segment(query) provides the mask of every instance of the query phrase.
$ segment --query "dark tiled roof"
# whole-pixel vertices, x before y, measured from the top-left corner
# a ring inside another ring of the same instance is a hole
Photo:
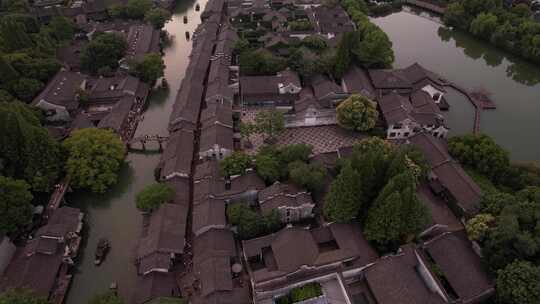
[[[456,200],[458,205],[462,207],[467,213],[473,213],[478,212],[481,195],[481,190],[477,184],[471,179],[459,164],[450,157],[444,144],[438,139],[430,135],[423,133],[418,133],[407,140],[421,151],[422,151],[438,180],[442,185]]]
[[[186,207],[180,205],[165,203],[156,211],[151,215],[150,222],[146,235],[140,240],[137,255],[139,259],[146,257],[156,252],[171,253],[175,253],[179,254],[183,252],[184,246],[185,229],[188,211]]]
[[[441,77],[434,73],[426,69],[418,63],[415,63],[410,66],[402,70],[404,75],[408,78],[410,82],[414,84],[426,79],[428,79],[436,83],[440,83]]]
[[[269,213],[273,210],[276,210],[280,207],[298,207],[307,204],[314,204],[310,194],[306,191],[297,187],[292,184],[282,184],[278,182],[269,187],[260,191],[259,194],[259,202],[262,213]]]
[[[204,179],[210,178],[211,179],[215,178],[219,178],[219,162],[216,160],[205,160],[197,165],[195,169],[194,178],[193,176],[194,181],[198,181]]]
[[[214,199],[210,198],[206,198],[201,201],[194,202],[192,219],[194,220],[192,226],[193,232],[197,234],[199,230],[206,228],[218,226],[225,226],[227,222],[225,211],[225,202],[222,200]]]
[[[240,83],[242,90],[242,95],[246,97],[250,96],[279,95],[279,84],[287,85],[292,84],[296,86],[296,87],[300,87],[300,81],[297,74],[291,71],[283,71],[273,76],[245,76],[240,78]]]
[[[59,251],[51,255],[38,253],[28,256],[25,253],[27,249],[23,248],[18,251],[5,271],[5,276],[1,278],[0,285],[0,290],[3,291],[10,288],[23,288],[32,290],[36,295],[47,298],[52,290],[56,280],[56,276],[62,264],[62,259],[63,251]],[[31,240],[27,246],[31,246],[31,242],[35,242],[38,240]]]
[[[108,115],[103,118],[98,124],[98,128],[111,129],[117,132],[120,132],[132,108],[135,103],[135,96],[126,95],[119,100],[112,108]]]
[[[161,171],[162,179],[171,178],[176,176],[181,177],[188,177],[191,173],[191,165],[193,157],[194,141],[194,133],[179,130],[171,133],[166,147],[164,150],[161,161],[163,165]]]
[[[213,125],[217,123],[221,125],[231,127],[232,129],[233,123],[233,119],[232,106],[228,103],[210,103],[206,108],[202,110],[200,120],[203,129],[204,128]]]
[[[146,303],[154,299],[162,297],[176,297],[180,296],[180,291],[175,280],[174,273],[153,272],[144,276],[139,276],[136,285],[131,303],[136,304],[141,304]]]
[[[210,150],[217,146],[221,149],[226,149],[232,151],[234,147],[233,144],[233,137],[234,133],[231,127],[227,127],[216,123],[201,130],[200,141],[200,151],[202,152]]]
[[[442,272],[454,291],[457,293],[458,297],[466,303],[481,302],[479,301],[494,293],[494,285],[484,269],[480,258],[474,251],[465,231],[461,230],[456,232],[448,232],[424,243],[423,247]]]
[[[354,93],[360,94],[369,98],[373,100],[376,98],[375,88],[373,86],[366,71],[363,69],[354,65],[353,65],[342,78],[345,87],[344,90],[349,93],[353,94]]]
[[[172,264],[171,261],[171,257],[169,253],[159,252],[155,252],[141,259],[140,259],[138,267],[138,273],[145,275],[150,272],[154,270],[158,271],[169,270]]]
[[[320,32],[325,33],[340,33],[353,31],[355,28],[353,23],[341,5],[336,5],[335,7],[329,8],[325,6],[320,6],[314,9],[313,10],[314,16],[318,25]]]
[[[403,74],[401,70],[368,70],[368,72],[374,87],[377,89],[412,89],[412,84],[410,80]]]
[[[420,201],[429,208],[431,216],[431,221],[430,226],[437,225],[444,230],[458,230],[464,227],[452,212],[445,202],[434,194],[427,183],[422,183],[417,189],[417,196]]]
[[[82,89],[86,76],[78,73],[65,71],[59,71],[49,82],[43,91],[34,99],[33,104],[35,105],[42,100],[54,104],[66,107],[68,109],[76,109],[79,105],[77,98],[78,90]]]
[[[412,110],[412,106],[408,100],[404,97],[400,95],[396,92],[392,92],[386,95],[379,99],[379,106],[385,120],[387,124],[391,125],[402,121],[406,119],[415,120],[409,115]]]
[[[48,220],[47,224],[39,229],[36,234],[37,236],[42,237],[58,237],[62,238],[66,236],[69,232],[79,232],[81,228],[81,220],[82,215],[80,210],[76,208],[68,207],[64,206],[54,211]]]
[[[302,266],[319,266],[328,265],[347,260],[355,260],[360,264],[365,265],[376,260],[377,255],[364,238],[358,226],[351,224],[338,224],[334,223],[327,227],[323,227],[310,230],[298,227],[287,227],[274,234],[243,242],[244,253],[247,258],[262,255],[271,255],[271,257],[267,256],[265,268],[252,270],[252,279],[258,283],[295,272]],[[264,253],[265,248],[271,248],[270,253]],[[326,244],[334,244],[327,248]]]
[[[194,238],[193,246],[194,262],[197,263],[216,256],[226,256],[231,257],[236,255],[236,250],[234,238],[232,231],[225,229],[211,229]]]
[[[429,289],[427,284],[421,276],[418,269],[419,265],[419,261],[413,245],[407,245],[402,247],[402,252],[396,255],[383,257],[365,271],[365,277],[369,287],[378,304],[393,304],[397,303],[404,304],[441,304],[445,303],[441,296]]]
[[[145,54],[152,53],[159,53],[159,49],[160,35],[159,31],[150,25],[134,25],[129,28],[129,30],[127,38],[128,48],[126,52],[128,58],[132,58],[137,60],[141,59]]]
[[[344,94],[343,89],[333,81],[326,76],[321,74],[313,76],[311,82],[315,98],[319,100],[326,98],[330,94]]]

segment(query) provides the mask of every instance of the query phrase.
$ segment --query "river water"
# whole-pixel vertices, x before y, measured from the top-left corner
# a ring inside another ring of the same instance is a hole
[[[411,10],[397,13],[384,17],[374,18],[373,22],[382,28],[392,41],[396,59],[394,67],[405,67],[415,62],[466,88],[481,88],[487,90],[497,105],[497,109],[483,111],[481,118],[481,131],[491,136],[501,145],[510,151],[512,160],[540,160],[539,120],[540,116],[540,67],[503,52],[463,32],[449,30],[438,23],[436,18],[424,12]],[[474,115],[472,105],[460,94],[451,90],[446,97],[452,108],[447,114],[447,121],[451,129],[451,135],[472,132]]]
[[[121,170],[118,183],[104,195],[94,195],[89,193],[79,192],[68,195],[67,200],[73,206],[81,208],[86,215],[85,236],[81,252],[78,258],[74,279],[67,298],[67,304],[85,304],[97,293],[106,292],[112,282],[117,282],[120,296],[128,303],[136,282],[136,270],[133,263],[135,256],[135,249],[142,225],[142,216],[135,206],[135,195],[154,180],[154,169],[158,164],[160,155],[156,153],[130,153],[126,159],[126,164]],[[165,30],[174,38],[169,46],[165,48],[164,60],[166,65],[165,76],[171,88],[166,92],[162,91],[152,95],[148,108],[144,115],[144,119],[139,125],[135,136],[144,135],[168,135],[167,126],[173,104],[186,68],[189,62],[189,54],[191,50],[191,41],[186,41],[185,31],[192,32],[200,22],[200,12],[195,11],[195,0],[187,0],[178,3],[172,18],[165,26]],[[103,264],[97,267],[93,264],[95,248],[100,237],[108,237],[112,247]],[[198,1],[203,11],[206,0]],[[184,25],[183,20],[184,15],[188,15],[188,23]]]

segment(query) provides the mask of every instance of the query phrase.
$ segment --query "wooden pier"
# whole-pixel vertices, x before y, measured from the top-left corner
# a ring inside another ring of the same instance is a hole
[[[447,82],[443,85],[450,87],[454,89],[465,96],[471,103],[475,109],[475,115],[473,129],[473,134],[477,134],[480,132],[481,112],[488,109],[495,109],[496,107],[495,103],[489,98],[489,94],[485,91],[479,90],[472,92],[454,83],[450,82]]]
[[[142,136],[136,137],[127,142],[127,146],[129,150],[136,151],[136,150],[143,151],[147,151],[147,144],[150,143],[157,143],[159,146],[159,152],[163,151],[163,143],[164,143],[168,141],[168,137],[166,136],[154,135],[146,135]]]

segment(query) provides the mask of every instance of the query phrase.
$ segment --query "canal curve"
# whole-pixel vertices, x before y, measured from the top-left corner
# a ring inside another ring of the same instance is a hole
[[[471,89],[480,88],[488,91],[497,106],[496,110],[482,111],[480,131],[489,135],[510,152],[513,160],[527,161],[540,159],[540,143],[537,139],[538,121],[540,114],[540,67],[497,49],[490,45],[477,39],[466,33],[444,27],[437,18],[428,13],[406,8],[408,10],[386,16],[372,19],[372,21],[384,30],[392,41],[396,59],[393,67],[402,68],[416,62],[465,88]],[[451,91],[446,97],[452,108],[446,115],[451,130],[450,135],[457,135],[471,132],[473,127],[474,109],[459,92]]]
[[[126,163],[121,170],[118,183],[102,196],[80,191],[68,195],[66,199],[71,206],[81,208],[86,215],[84,240],[81,252],[77,260],[72,284],[66,300],[66,304],[86,304],[95,294],[106,292],[112,282],[117,282],[119,289],[119,294],[127,304],[136,283],[136,269],[133,263],[135,256],[135,247],[141,231],[142,219],[140,212],[135,208],[135,195],[154,180],[154,170],[160,159],[159,153],[129,153],[126,159]],[[199,1],[201,11],[195,11],[196,0],[186,0],[178,2],[171,20],[165,25],[165,29],[172,38],[171,43],[164,49],[165,75],[169,85],[169,90],[155,92],[151,98],[143,120],[138,127],[134,137],[145,135],[168,135],[167,126],[172,107],[189,61],[189,55],[192,46],[185,36],[186,31],[192,33],[200,22],[200,14],[204,8],[206,0]],[[102,265],[97,267],[93,264],[95,248],[100,237],[107,237],[111,243],[111,249]],[[188,23],[184,24],[184,16],[188,16]]]

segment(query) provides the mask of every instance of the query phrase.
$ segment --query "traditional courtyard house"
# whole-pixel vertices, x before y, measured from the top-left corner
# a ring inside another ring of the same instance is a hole
[[[304,228],[296,227],[287,227],[273,234],[249,240],[243,242],[244,257],[247,262],[248,270],[251,280],[254,301],[257,303],[283,295],[294,283],[303,281],[340,270],[344,267],[356,265],[363,266],[374,262],[378,256],[363,237],[358,225],[349,224],[334,224],[309,230]]]
[[[241,98],[244,106],[258,105],[263,106],[274,106],[285,109],[290,110],[300,91],[302,89],[298,75],[294,71],[286,70],[272,76],[245,76],[240,78]]]
[[[34,98],[32,105],[41,109],[45,112],[47,120],[54,121],[70,121],[72,116],[79,107],[81,94],[86,87],[87,77],[79,73],[72,72],[61,70],[51,79],[47,85],[38,96]]]
[[[429,187],[434,194],[447,202],[452,211],[459,217],[472,217],[480,210],[481,189],[468,175],[456,161],[452,159],[443,143],[438,139],[432,136],[422,132],[408,138],[407,143],[411,144],[420,150],[424,155],[431,168],[429,176]]]
[[[140,109],[145,102],[149,94],[150,90],[149,86],[133,76],[121,76],[91,79],[87,83],[85,92],[86,96],[86,100],[83,106],[84,112],[94,121],[99,121],[98,128],[104,128],[111,129],[120,134],[129,124],[133,122],[137,113],[135,109]]]
[[[421,91],[426,92],[437,105],[442,109],[447,109],[448,105],[444,99],[444,95],[446,92],[443,86],[446,81],[436,74],[426,69],[419,64],[415,63],[410,66],[402,70],[404,75],[408,78],[412,85],[414,91]]]
[[[376,100],[377,94],[371,82],[367,71],[355,65],[353,65],[345,74],[342,79],[341,85],[343,91],[352,94],[359,94],[364,96],[372,100]]]
[[[341,5],[337,5],[331,8],[319,6],[312,9],[308,12],[308,16],[311,22],[315,28],[315,32],[325,35],[328,38],[332,38],[338,35],[346,32],[350,32],[355,30],[355,26]]]
[[[313,76],[311,80],[311,86],[313,90],[314,96],[324,107],[331,108],[335,108],[338,104],[349,96],[343,89],[327,76],[322,74],[318,74]]]
[[[234,240],[233,234],[230,230],[216,229],[211,229],[195,237],[193,244],[193,271],[189,274],[183,276],[178,280],[184,295],[189,295],[190,299],[190,303],[198,304],[217,303],[223,303],[246,304],[253,303],[250,297],[248,281],[245,278],[245,273]]]
[[[488,276],[485,270],[480,257],[475,250],[464,229],[456,232],[448,232],[435,237],[425,242],[421,245],[422,253],[424,258],[431,267],[436,267],[440,272],[437,278],[451,303],[482,303],[489,298],[495,293],[494,284],[493,280]]]
[[[257,200],[257,196],[259,191],[265,188],[265,182],[258,176],[254,170],[249,169],[242,175],[232,176],[229,178],[223,178],[218,175],[220,174],[213,174],[213,177],[199,180],[194,182],[194,201],[201,201],[209,197],[224,200],[227,202],[236,201],[244,201],[251,204],[255,204]]]
[[[175,204],[165,203],[157,210],[151,213],[148,226],[144,228],[137,250],[137,256],[138,274],[144,276],[154,272],[169,272],[175,260],[183,253],[185,244],[185,232],[188,210],[186,206]]]
[[[68,207],[61,207],[53,212],[45,226],[39,228],[34,239],[28,241],[24,247],[18,249],[5,271],[5,276],[0,279],[0,291],[4,291],[11,288],[23,288],[28,289],[37,295],[48,299],[54,297],[56,288],[58,288],[57,281],[65,279],[59,276],[65,274],[69,265],[73,264],[72,258],[76,255],[80,241],[80,233],[82,229],[82,224],[83,214],[79,209]]]
[[[285,117],[285,126],[288,127],[314,126],[331,125],[336,125],[336,111],[334,107],[329,107],[327,102],[319,102],[314,96],[313,90],[309,87],[305,87],[301,91],[297,100],[295,99],[293,111],[286,114]]]
[[[428,132],[436,137],[446,137],[448,130],[444,123],[444,118],[441,113],[427,112],[417,112],[410,101],[394,91],[378,98],[378,104],[384,120],[387,126],[387,139],[402,139],[410,137],[419,132],[424,131]]]
[[[301,189],[292,184],[284,184],[277,182],[265,189],[261,190],[258,194],[259,205],[262,213],[266,215],[272,213],[273,211],[277,211],[280,217],[281,222],[286,223],[295,222],[313,217],[313,209],[315,205],[309,192]]]

